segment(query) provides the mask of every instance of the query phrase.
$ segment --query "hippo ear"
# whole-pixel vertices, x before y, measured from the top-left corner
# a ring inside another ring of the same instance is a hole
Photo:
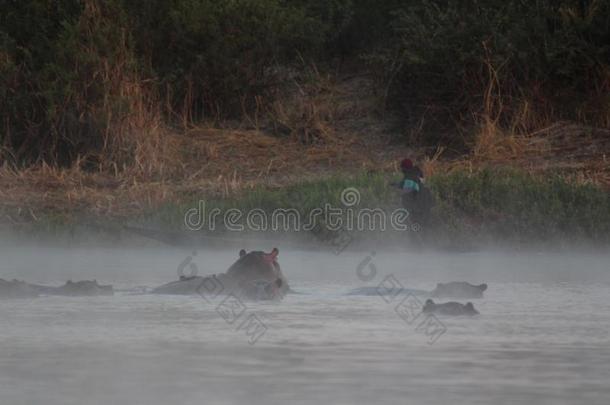
[[[241,249],[239,252],[239,256],[240,258],[246,255],[246,253],[245,249]]]

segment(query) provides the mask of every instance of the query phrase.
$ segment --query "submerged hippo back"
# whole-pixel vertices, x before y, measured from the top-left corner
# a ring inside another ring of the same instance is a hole
[[[38,295],[37,291],[26,283],[22,281],[15,280],[11,281],[0,279],[0,299],[23,298],[32,298]]]
[[[64,285],[53,290],[46,291],[51,295],[82,296],[90,296],[113,295],[114,291],[112,285],[99,285],[96,280],[92,281],[88,280],[73,282],[69,281]]]

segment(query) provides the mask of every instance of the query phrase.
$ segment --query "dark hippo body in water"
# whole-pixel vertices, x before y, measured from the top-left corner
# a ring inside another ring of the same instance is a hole
[[[87,280],[75,282],[69,281],[62,286],[58,287],[29,284],[25,282],[16,280],[11,281],[7,281],[0,279],[0,298],[30,298],[42,295],[75,296],[90,296],[113,295],[114,291],[112,285],[99,285],[96,280],[90,281]]]
[[[274,249],[270,254],[260,251],[254,251],[247,253],[242,249],[238,260],[225,272],[204,277],[197,276],[187,277],[182,276],[181,279],[155,288],[152,292],[156,294],[167,294],[190,295],[197,294],[215,296],[221,294],[234,294],[244,298],[260,300],[268,300],[281,299],[289,290],[289,285],[277,261],[278,250]]]
[[[459,298],[463,299],[472,298],[483,298],[483,292],[488,288],[487,284],[474,285],[466,282],[451,282],[449,283],[438,283],[435,290],[430,293],[430,297],[441,298]]]
[[[152,293],[157,294],[184,295],[193,295],[198,294],[198,291],[202,288],[203,280],[208,280],[210,284],[215,282],[213,279],[215,276],[204,277],[195,276],[191,277],[181,277],[180,280],[171,282],[158,287],[152,290]]]
[[[27,298],[32,298],[38,296],[38,291],[32,286],[22,281],[17,280],[7,281],[3,279],[0,279],[0,299]]]
[[[438,283],[436,287],[433,291],[429,291],[405,288],[400,288],[400,290],[384,288],[384,286],[362,287],[351,290],[347,295],[358,295],[373,296],[377,295],[381,296],[385,295],[408,294],[425,297],[466,299],[483,297],[483,293],[487,288],[487,284],[474,285],[466,282],[450,282],[448,283]]]
[[[74,296],[109,296],[114,294],[113,285],[99,285],[96,280],[86,280],[74,282],[69,280],[62,286],[56,287],[36,285],[30,285],[37,290],[40,295]]]
[[[474,307],[472,303],[470,302],[463,304],[456,302],[452,302],[442,303],[436,304],[432,299],[428,299],[425,304],[422,310],[423,313],[443,315],[457,316],[464,315],[469,316],[478,315],[479,313]]]

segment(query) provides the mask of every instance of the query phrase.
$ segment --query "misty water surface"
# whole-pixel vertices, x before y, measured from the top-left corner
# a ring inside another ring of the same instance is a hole
[[[368,404],[372,403],[465,404],[607,404],[610,397],[610,255],[587,253],[478,252],[457,254],[376,252],[372,261],[377,272],[368,284],[359,280],[355,269],[371,252],[318,253],[280,248],[280,263],[296,294],[288,295],[281,303],[245,303],[248,314],[257,314],[267,329],[253,346],[245,334],[219,316],[214,304],[199,297],[177,297],[134,294],[139,286],[153,287],[177,278],[176,268],[192,251],[179,249],[3,248],[0,278],[59,285],[67,280],[93,279],[113,285],[119,290],[114,297],[44,297],[28,300],[0,301],[0,404],[280,404],[291,403]],[[351,288],[377,284],[390,275],[406,287],[430,290],[439,282],[458,280],[490,284],[484,299],[472,300],[482,315],[475,317],[440,318],[447,331],[431,345],[426,336],[398,316],[391,303],[378,296],[345,296]],[[198,251],[194,259],[201,274],[224,271],[237,257],[237,250]],[[269,251],[272,246],[257,247]]]

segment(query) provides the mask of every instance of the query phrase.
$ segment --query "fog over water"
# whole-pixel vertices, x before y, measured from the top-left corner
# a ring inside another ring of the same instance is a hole
[[[55,285],[69,280],[97,279],[100,284],[114,284],[115,296],[97,297],[48,297],[0,301],[0,404],[327,404],[479,404],[608,404],[610,394],[610,253],[489,251],[461,253],[376,251],[374,255],[366,249],[334,253],[299,250],[280,246],[279,262],[295,293],[287,295],[282,302],[245,302],[245,314],[255,314],[266,330],[253,345],[239,320],[230,325],[217,311],[218,301],[192,297],[139,294],[137,287],[153,287],[177,279],[177,268],[193,251],[160,247],[134,248],[100,248],[0,247],[0,278]],[[376,295],[345,295],[353,288],[378,285],[389,277],[410,289],[433,290],[438,282],[459,281],[490,285],[483,298],[471,300],[481,314],[474,317],[438,317],[446,331],[433,342],[414,322],[408,323],[394,310],[398,302]],[[199,250],[193,258],[200,275],[222,272],[237,258],[237,249]],[[366,267],[370,280],[364,283],[356,271],[367,257]],[[269,252],[274,245],[263,241],[248,247]]]

